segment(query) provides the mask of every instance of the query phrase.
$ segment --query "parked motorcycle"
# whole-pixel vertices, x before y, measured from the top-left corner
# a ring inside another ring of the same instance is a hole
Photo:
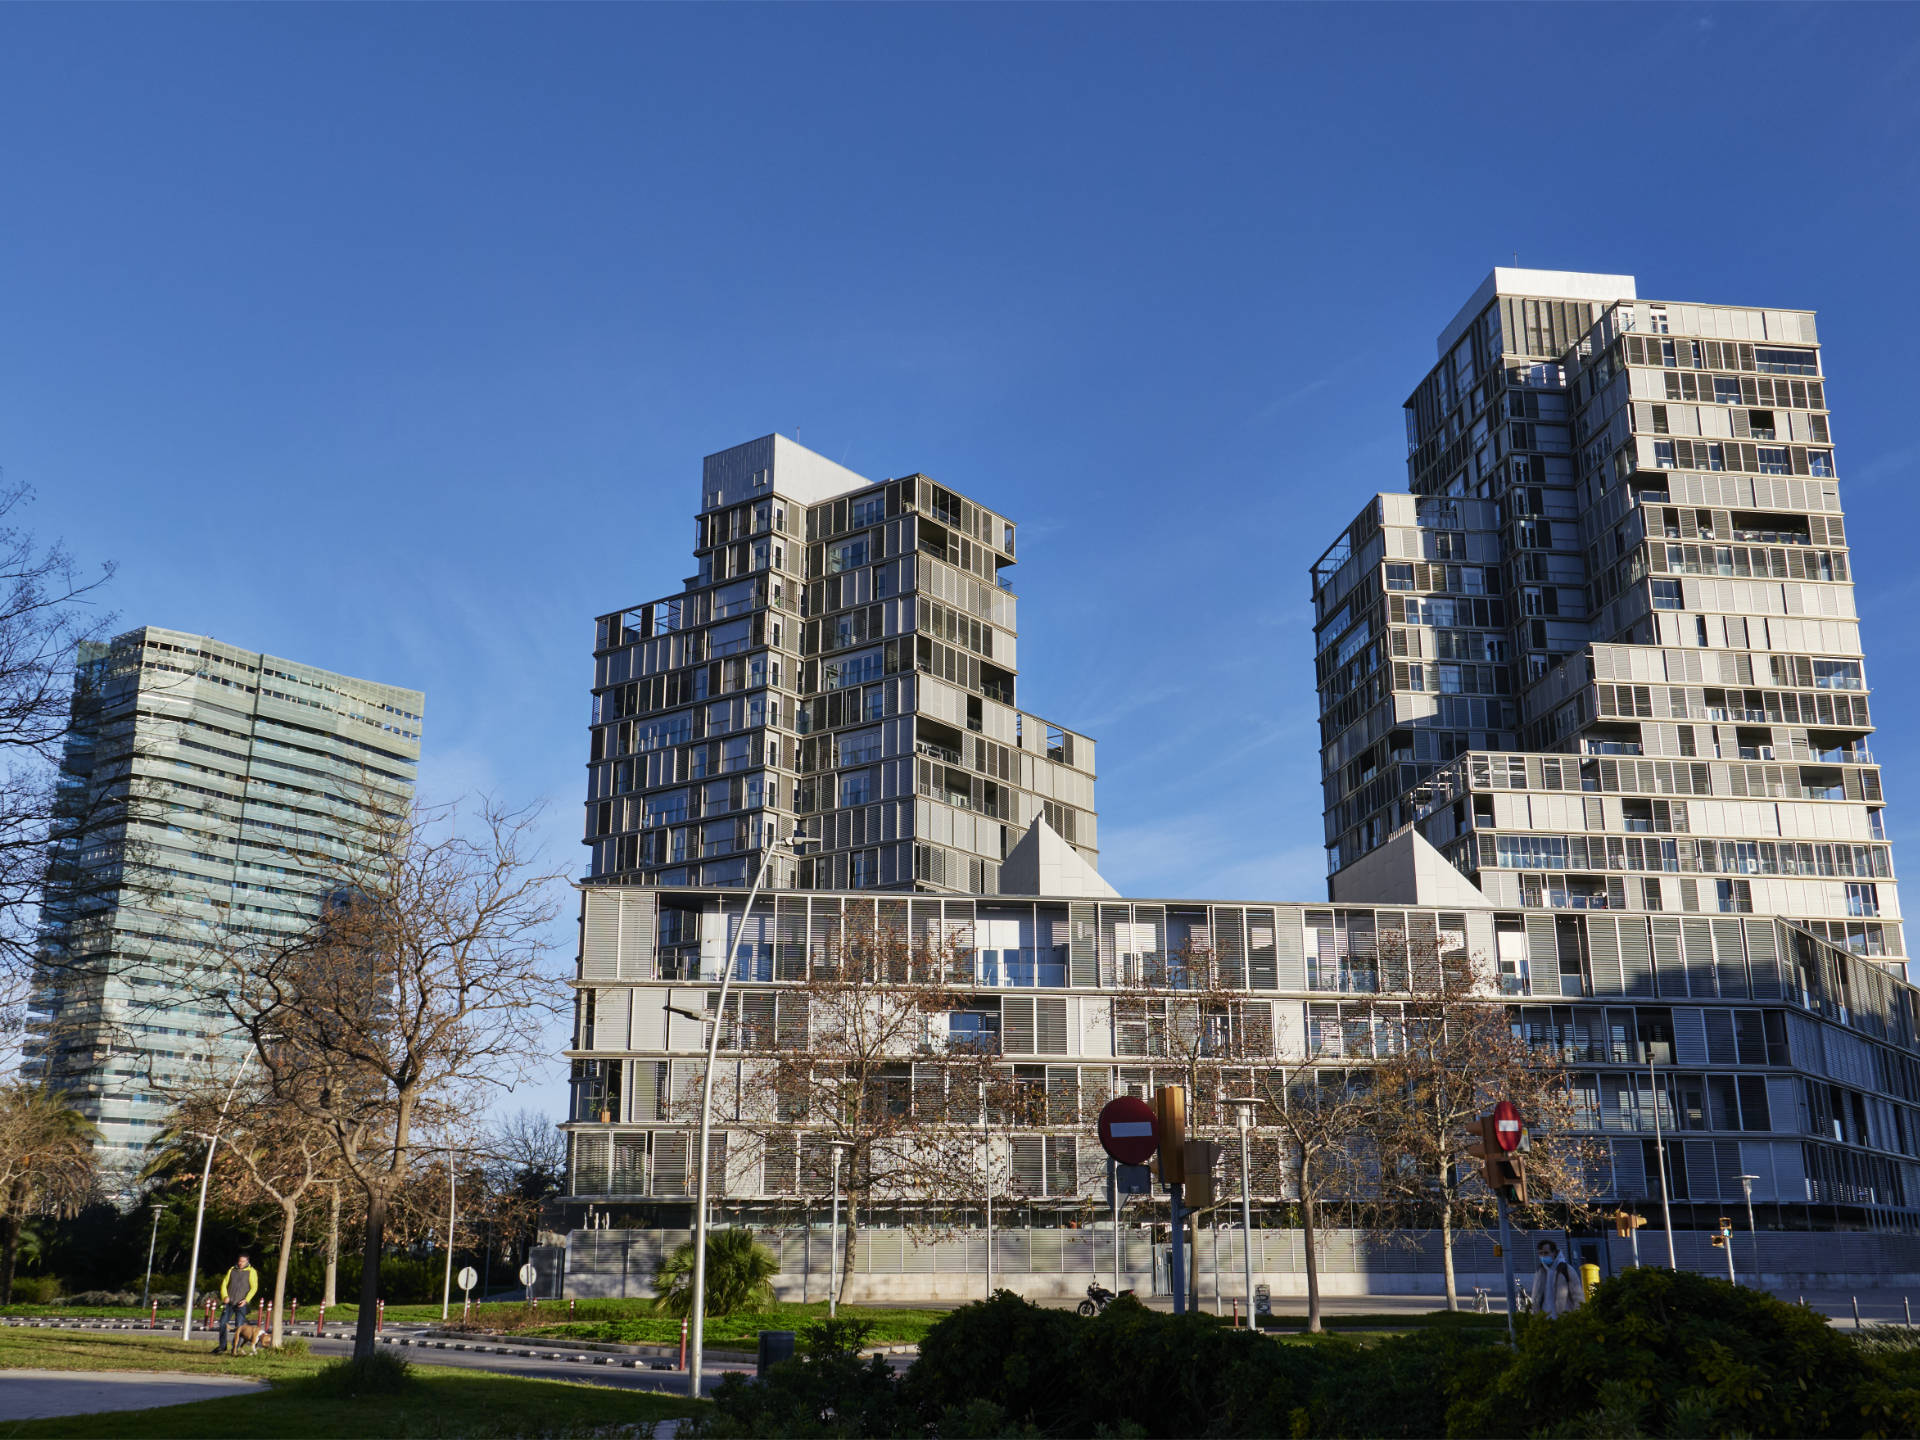
[[[1088,1298],[1078,1305],[1077,1312],[1081,1317],[1091,1317],[1104,1311],[1116,1297],[1115,1293],[1095,1282],[1086,1289]],[[1135,1292],[1130,1288],[1118,1293],[1131,1297]]]

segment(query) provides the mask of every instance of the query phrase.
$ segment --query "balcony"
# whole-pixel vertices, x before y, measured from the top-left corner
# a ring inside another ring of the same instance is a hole
[[[962,753],[956,748],[940,745],[924,740],[916,740],[914,748],[916,754],[955,765],[962,763]]]

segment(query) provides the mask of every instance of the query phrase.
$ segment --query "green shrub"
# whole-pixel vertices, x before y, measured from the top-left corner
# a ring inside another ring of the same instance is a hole
[[[1916,1433],[1907,1409],[1920,1395],[1901,1391],[1895,1376],[1871,1363],[1867,1352],[1812,1311],[1724,1281],[1657,1268],[1637,1268],[1602,1283],[1587,1304],[1562,1320],[1523,1320],[1518,1353],[1490,1385],[1464,1395],[1449,1414],[1449,1433],[1460,1435],[1596,1434],[1802,1436],[1850,1436],[1873,1432]]]
[[[12,1303],[34,1305],[56,1303],[60,1293],[60,1284],[58,1278],[53,1276],[15,1276],[11,1291]]]
[[[296,1383],[318,1395],[338,1399],[348,1399],[394,1395],[407,1390],[417,1382],[412,1367],[408,1361],[386,1349],[378,1349],[363,1359],[343,1359],[335,1361]]]
[[[724,1316],[738,1311],[757,1309],[773,1300],[772,1277],[779,1271],[779,1261],[768,1248],[755,1242],[751,1228],[728,1228],[708,1231],[706,1246],[705,1309],[708,1316]],[[654,1281],[658,1307],[669,1314],[684,1317],[691,1313],[694,1248],[691,1239],[677,1247],[663,1263]]]
[[[728,1373],[716,1389],[712,1409],[684,1425],[678,1433],[703,1440],[736,1437],[886,1437],[924,1433],[924,1426],[916,1425],[897,1378],[884,1357],[859,1358],[873,1327],[870,1321],[834,1317],[806,1325],[798,1337],[799,1358],[776,1365],[763,1381]]]

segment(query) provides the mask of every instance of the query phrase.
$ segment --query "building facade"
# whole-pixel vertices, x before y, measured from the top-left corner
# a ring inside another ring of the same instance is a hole
[[[64,1087],[99,1130],[102,1167],[127,1185],[165,1120],[170,1091],[207,1062],[242,1055],[218,996],[221,980],[198,934],[233,928],[264,934],[298,933],[320,906],[316,873],[347,844],[367,804],[403,808],[412,798],[424,707],[422,693],[349,677],[197,635],[145,626],[81,651],[75,725],[60,777],[70,797],[110,801],[94,810],[112,823],[67,836],[43,907],[40,960],[30,1004],[24,1071]]]
[[[585,838],[592,879],[644,885],[748,885],[764,840],[799,827],[810,842],[802,858],[777,860],[772,885],[994,894],[1005,855],[1037,816],[1096,863],[1093,741],[1018,708],[1014,523],[921,475],[871,482],[776,434],[706,457],[694,549],[695,573],[671,596],[598,619]]]
[[[1877,763],[1821,349],[1812,312],[1639,300],[1633,277],[1496,269],[1439,337],[1439,362],[1406,401],[1409,491],[1377,495],[1312,567],[1330,896],[1366,899],[1365,856],[1414,825],[1497,905],[1712,916],[1777,915],[1856,953],[1903,968],[1905,952]]]
[[[592,1257],[585,1216],[611,1230],[672,1231],[689,1225],[697,1095],[706,1029],[729,939],[741,932],[741,962],[724,1024],[712,1169],[720,1215],[764,1229],[821,1223],[829,1185],[826,1153],[804,1115],[793,1116],[791,1144],[737,1113],[760,1071],[807,1034],[807,977],[857,935],[890,933],[951,947],[972,969],[965,999],[899,1055],[899,1102],[936,1124],[955,1117],[944,1076],[968,1076],[984,1043],[1013,1082],[1044,1096],[1038,1120],[989,1136],[1003,1227],[1099,1232],[1110,1211],[1094,1120],[1107,1097],[1185,1081],[1182,1063],[1142,1009],[1138,976],[1169,955],[1212,956],[1221,984],[1205,998],[1236,1047],[1216,1086],[1189,1099],[1195,1132],[1232,1136],[1217,1095],[1259,1093],[1256,1071],[1318,1062],[1330,1069],[1367,1064],[1397,1001],[1411,999],[1407,954],[1463,952],[1484,966],[1489,1004],[1505,1005],[1517,1031],[1574,1070],[1581,1132],[1597,1140],[1600,1159],[1584,1201],[1636,1209],[1661,1226],[1661,1161],[1676,1231],[1706,1230],[1745,1200],[1745,1174],[1762,1238],[1849,1230],[1886,1241],[1860,1269],[1914,1269],[1920,1258],[1920,992],[1880,966],[1779,917],[1608,913],[1492,907],[1437,863],[1439,902],[1359,905],[1028,897],[878,897],[820,891],[763,898],[743,924],[739,892],[589,887],[584,892],[567,1211]],[[1255,1127],[1250,1175],[1258,1228],[1283,1223],[1289,1192],[1276,1131]],[[929,1197],[895,1195],[869,1223],[910,1231]],[[911,1234],[891,1239],[903,1277],[916,1273]],[[1384,1254],[1372,1285],[1421,1268]],[[1161,998],[1169,1026],[1194,996],[1169,988]],[[1238,1160],[1228,1144],[1220,1193],[1238,1195]],[[1725,1258],[1686,1238],[1681,1249],[1717,1269]],[[602,1259],[568,1261],[583,1286]],[[1403,882],[1416,836],[1396,842]],[[1769,1267],[1794,1271],[1790,1242]]]

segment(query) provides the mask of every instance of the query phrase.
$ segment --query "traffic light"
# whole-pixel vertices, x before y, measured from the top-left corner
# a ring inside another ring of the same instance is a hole
[[[1190,1140],[1185,1142],[1183,1160],[1185,1176],[1183,1205],[1189,1212],[1210,1209],[1215,1204],[1214,1185],[1214,1173],[1221,1151],[1220,1145],[1210,1141]]]
[[[1185,1092],[1181,1086],[1166,1086],[1156,1092],[1155,1102],[1158,1113],[1159,1138],[1158,1170],[1160,1181],[1169,1186],[1183,1183],[1185,1179],[1185,1135],[1186,1125]]]
[[[1727,1238],[1724,1232],[1716,1231],[1711,1235],[1710,1240],[1711,1245],[1716,1248],[1724,1248],[1727,1244]]]
[[[1495,1117],[1488,1114],[1478,1119],[1479,1132],[1468,1143],[1467,1154],[1480,1162],[1482,1181],[1496,1193],[1504,1191],[1511,1202],[1523,1203],[1529,1198],[1525,1162],[1519,1153],[1506,1151],[1498,1144]]]
[[[1628,1238],[1634,1230],[1643,1227],[1646,1223],[1645,1217],[1622,1209],[1614,1211],[1611,1217],[1613,1219],[1617,1237]]]

